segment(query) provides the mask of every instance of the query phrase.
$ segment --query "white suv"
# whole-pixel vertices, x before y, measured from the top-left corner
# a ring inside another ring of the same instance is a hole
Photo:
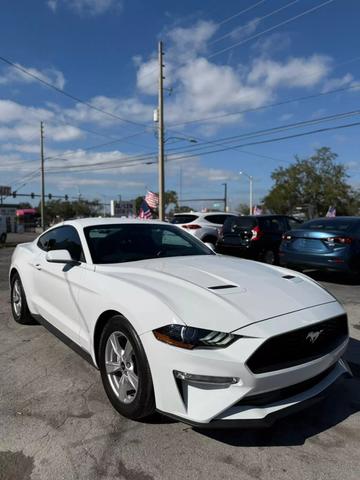
[[[220,230],[228,217],[238,216],[238,214],[217,212],[187,212],[185,213],[179,213],[175,214],[171,222],[172,223],[180,226],[204,242],[215,245],[218,239]]]

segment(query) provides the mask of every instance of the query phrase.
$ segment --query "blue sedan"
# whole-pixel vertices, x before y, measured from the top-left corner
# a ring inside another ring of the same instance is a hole
[[[281,265],[291,268],[306,269],[315,269],[341,271],[347,273],[351,273],[360,274],[360,217],[337,217],[333,218],[322,218],[309,221],[301,225],[301,228],[290,231],[284,234],[280,248],[279,256]]]

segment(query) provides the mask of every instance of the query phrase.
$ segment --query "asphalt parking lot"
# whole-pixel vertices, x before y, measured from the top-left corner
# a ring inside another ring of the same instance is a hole
[[[41,326],[20,326],[11,319],[7,276],[12,248],[2,248],[0,255],[0,480],[115,479],[138,480],[167,479],[269,479],[273,480],[340,479],[360,479],[360,286],[346,279],[327,274],[314,276],[321,282],[344,304],[349,316],[351,339],[346,357],[353,369],[354,377],[346,380],[322,403],[309,410],[282,420],[269,429],[221,431],[197,430],[183,424],[160,417],[149,423],[138,423],[122,418],[113,410],[102,389],[99,373]]]

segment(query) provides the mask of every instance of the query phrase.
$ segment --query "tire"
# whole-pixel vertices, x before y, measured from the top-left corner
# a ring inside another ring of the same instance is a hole
[[[265,250],[262,256],[262,260],[263,262],[271,265],[275,265],[279,262],[277,262],[277,256],[276,254],[273,250],[269,249],[267,250]]]
[[[105,391],[113,407],[122,415],[133,420],[140,420],[153,415],[155,411],[155,400],[151,373],[145,352],[139,337],[129,322],[120,315],[114,315],[105,326],[100,337],[98,356],[98,360],[102,380]]]
[[[31,315],[30,311],[29,311],[25,294],[21,280],[19,275],[16,272],[11,279],[11,304],[12,314],[15,321],[20,324],[25,325],[33,325],[38,323]]]
[[[2,233],[4,234],[1,234],[0,238],[0,242],[1,244],[5,244],[6,243],[6,239],[7,237],[6,233]]]

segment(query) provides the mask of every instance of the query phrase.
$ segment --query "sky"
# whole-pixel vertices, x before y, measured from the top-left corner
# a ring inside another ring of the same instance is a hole
[[[46,194],[76,196],[108,202],[112,199],[131,199],[150,190],[157,191],[157,125],[154,121],[154,111],[157,107],[158,77],[157,52],[159,39],[164,45],[165,151],[165,187],[179,192],[183,204],[190,204],[193,208],[212,207],[215,201],[186,201],[190,199],[223,198],[224,183],[228,184],[230,210],[248,201],[249,181],[241,171],[254,177],[254,201],[259,204],[272,185],[271,172],[294,161],[294,155],[304,158],[313,154],[316,148],[327,146],[338,154],[338,161],[347,166],[350,184],[360,188],[359,125],[343,128],[334,128],[360,122],[360,36],[358,25],[360,2],[356,0],[187,0],[180,2],[153,0],[1,0],[0,57],[13,63],[18,69],[0,60],[0,185],[9,185],[20,193],[40,193],[40,121],[44,122]],[[331,130],[274,141],[269,140],[327,128]],[[313,121],[305,126],[291,125],[303,121]],[[336,114],[347,114],[342,117],[323,119]],[[280,127],[278,131],[263,132]]]

